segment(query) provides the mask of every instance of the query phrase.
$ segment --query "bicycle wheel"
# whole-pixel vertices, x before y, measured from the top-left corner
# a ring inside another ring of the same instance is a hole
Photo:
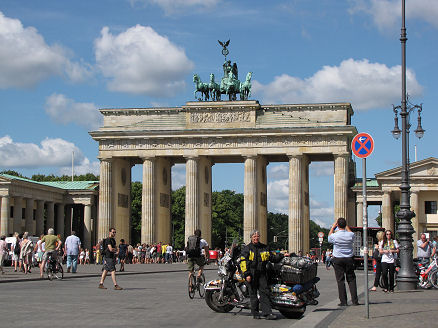
[[[205,292],[205,277],[203,273],[202,273],[197,283],[199,295],[202,298],[204,298]]]
[[[189,278],[188,285],[188,294],[190,299],[193,299],[195,295],[196,289],[196,278],[194,274],[191,274]]]
[[[57,263],[56,267],[56,271],[55,275],[57,279],[63,279],[64,276],[63,269],[62,265],[59,263]]]
[[[49,280],[52,281],[54,277],[54,275],[52,269],[50,265],[49,264],[46,270],[47,274]]]
[[[429,281],[431,285],[435,288],[438,288],[438,270],[435,270],[429,274]]]

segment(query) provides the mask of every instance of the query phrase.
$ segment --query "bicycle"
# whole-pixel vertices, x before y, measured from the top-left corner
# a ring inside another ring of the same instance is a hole
[[[55,278],[60,280],[63,279],[64,275],[63,269],[61,264],[60,264],[58,260],[58,256],[56,252],[50,252],[52,253],[48,254],[46,265],[46,272],[49,280],[51,281]]]
[[[194,273],[199,271],[199,267],[195,266],[194,270],[190,273],[188,283],[188,294],[190,299],[193,299],[196,293],[197,290],[198,292],[200,297],[204,299],[205,291],[205,277],[203,272],[199,277]]]

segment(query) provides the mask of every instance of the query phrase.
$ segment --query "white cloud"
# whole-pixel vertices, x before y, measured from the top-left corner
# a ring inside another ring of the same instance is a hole
[[[289,166],[286,164],[272,164],[268,166],[268,179],[276,180],[287,179],[288,179],[289,173]]]
[[[376,108],[389,108],[391,104],[397,102],[400,95],[400,87],[401,69],[399,65],[391,67],[378,63],[370,63],[367,59],[361,60],[348,59],[341,62],[340,66],[325,66],[311,77],[303,79],[285,74],[275,77],[273,82],[263,85],[256,80],[253,84],[254,93],[262,97],[264,103],[304,103],[351,102],[355,110],[366,110]],[[408,93],[412,96],[417,96],[421,94],[422,88],[416,79],[414,71],[407,69],[407,78]]]
[[[49,46],[35,28],[31,27],[23,27],[22,23],[17,19],[8,18],[0,11],[0,89],[13,88],[24,88],[34,86],[41,81],[55,75],[61,76],[66,75],[72,82],[79,82],[90,76],[90,72],[86,65],[72,62],[67,55],[67,50],[57,45]]]
[[[169,41],[167,37],[161,36],[150,27],[137,25],[117,35],[110,34],[108,26],[101,29],[101,37],[95,40],[95,54],[97,64],[104,76],[109,79],[108,86],[109,90],[136,94],[144,94],[159,97],[172,97],[185,87],[184,76],[192,70],[195,65],[187,58],[183,49],[178,47]]]
[[[176,190],[180,188],[181,187],[186,185],[186,168],[185,164],[175,164],[172,168],[172,190]]]
[[[71,99],[70,99],[63,95],[54,93],[47,98],[45,108],[46,113],[56,122],[64,124],[73,123],[92,129],[96,129],[102,125],[103,118],[96,106],[92,103],[78,103]]]
[[[389,28],[393,28],[397,25],[400,25],[399,22],[401,15],[401,4],[400,0],[356,0],[350,10],[351,15],[360,12],[364,12],[372,17],[374,22],[379,29],[379,30],[384,31]],[[438,16],[438,1],[434,0],[414,0],[406,2],[406,18],[408,19],[412,18],[426,21],[433,26],[438,28],[438,20],[436,19]]]
[[[130,0],[131,5],[133,6],[137,4],[141,4],[145,5],[149,3],[157,5],[163,9],[167,15],[169,15],[190,10],[190,11],[208,9],[216,6],[221,0]]]
[[[332,162],[312,162],[309,167],[310,167],[310,172],[312,176],[333,176],[334,172],[334,163]]]
[[[14,142],[10,136],[7,135],[0,138],[0,167],[7,168],[25,168],[54,166],[56,167],[71,166],[71,158],[73,150],[75,154],[75,162],[79,165],[83,163],[86,159],[81,150],[72,143],[62,139],[58,138],[53,139],[47,138],[42,141],[40,146],[39,144]]]
[[[83,158],[81,162],[77,164],[74,165],[74,175],[83,175],[89,173],[91,173],[95,175],[100,175],[100,162],[98,161],[92,162],[87,158]],[[64,175],[71,175],[72,171],[72,169],[71,165],[69,166],[65,166],[60,168],[59,170],[59,174]]]

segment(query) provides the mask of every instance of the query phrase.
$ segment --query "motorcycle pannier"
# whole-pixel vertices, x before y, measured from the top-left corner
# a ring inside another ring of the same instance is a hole
[[[283,282],[290,284],[302,284],[312,280],[316,277],[317,273],[317,264],[310,260],[304,257],[285,257],[280,263],[279,267],[278,265],[279,274]]]

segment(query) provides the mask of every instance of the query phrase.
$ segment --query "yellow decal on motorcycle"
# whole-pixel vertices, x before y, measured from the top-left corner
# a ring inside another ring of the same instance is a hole
[[[260,253],[262,261],[268,261],[270,256],[269,252],[265,251],[266,252],[262,252]]]

